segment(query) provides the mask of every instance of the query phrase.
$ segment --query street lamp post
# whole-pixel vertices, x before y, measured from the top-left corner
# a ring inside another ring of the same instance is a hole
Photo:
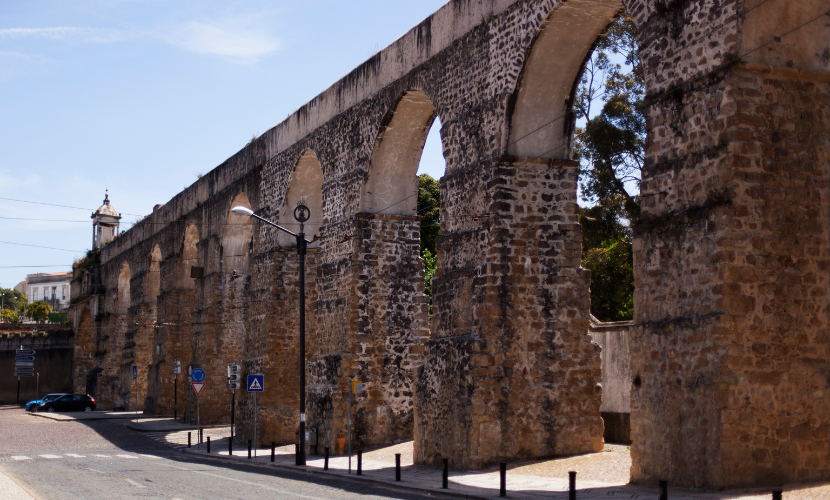
[[[304,223],[309,220],[310,214],[309,208],[301,202],[294,210],[293,216],[300,224],[300,231],[298,235],[264,218],[257,215],[247,207],[239,206],[232,208],[233,212],[253,217],[296,238],[297,249],[299,257],[299,321],[300,325],[299,338],[300,380],[300,420],[299,424],[300,444],[296,459],[296,465],[306,465],[305,434],[306,409],[305,400],[305,259],[307,244],[312,242],[305,239],[304,230]]]

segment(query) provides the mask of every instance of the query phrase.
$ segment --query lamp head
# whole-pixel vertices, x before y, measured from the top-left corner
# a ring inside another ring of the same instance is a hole
[[[233,212],[250,216],[254,215],[254,212],[250,209],[246,207],[242,206],[237,206],[232,208],[232,212]]]

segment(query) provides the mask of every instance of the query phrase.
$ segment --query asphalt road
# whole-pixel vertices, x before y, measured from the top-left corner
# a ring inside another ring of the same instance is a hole
[[[238,499],[251,500],[263,498],[306,499],[374,498],[417,499],[435,497],[355,481],[326,477],[289,470],[275,470],[269,467],[231,463],[222,460],[183,454],[126,427],[126,421],[59,422],[25,414],[24,410],[0,406],[0,496],[28,499],[25,493],[36,499],[69,500],[154,498],[171,500],[212,499]]]

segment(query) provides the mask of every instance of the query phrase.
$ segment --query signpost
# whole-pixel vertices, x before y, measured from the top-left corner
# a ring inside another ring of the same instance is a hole
[[[36,351],[31,349],[24,349],[22,345],[15,353],[15,359],[14,374],[17,378],[17,398],[16,403],[19,404],[20,384],[21,377],[32,377],[37,376],[34,369],[35,355]],[[39,392],[39,377],[38,375],[37,392]]]
[[[352,394],[356,394],[362,392],[363,388],[363,383],[360,381],[352,380],[350,382],[349,391],[348,412],[349,410],[348,425],[349,429],[348,430],[348,444],[349,466],[349,473],[351,473],[351,456],[352,430]]]
[[[177,420],[177,375],[181,373],[181,363],[177,358],[174,362],[174,366],[173,370],[174,376],[174,420]]]
[[[241,365],[232,365],[228,364],[228,378],[231,395],[230,396],[230,408],[231,430],[231,435],[230,439],[232,444],[234,435],[235,405],[235,390],[241,389]]]
[[[258,402],[258,393],[264,391],[264,375],[257,374],[255,375],[248,375],[246,385],[249,392],[254,392],[254,457],[256,457],[257,435],[257,424]]]
[[[138,412],[138,397],[136,385],[138,371],[137,370],[137,365],[132,365],[133,390],[135,394],[135,398],[136,402],[135,408],[136,416]]]
[[[200,428],[200,417],[199,396],[205,386],[206,385],[204,381],[206,377],[204,370],[200,368],[194,368],[191,372],[191,386],[193,390],[196,395],[197,403],[197,427]],[[201,442],[199,439],[199,445]]]

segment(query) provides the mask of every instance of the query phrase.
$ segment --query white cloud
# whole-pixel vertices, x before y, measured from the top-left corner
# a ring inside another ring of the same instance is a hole
[[[55,40],[68,40],[85,42],[104,43],[109,43],[123,41],[135,37],[138,33],[122,30],[78,27],[49,27],[47,28],[12,28],[0,29],[0,40],[5,39],[20,39],[29,38]]]
[[[202,54],[217,55],[227,57],[239,63],[249,65],[255,64],[261,58],[279,49],[280,43],[276,38],[244,26],[222,26],[214,24],[195,22],[189,22],[179,32],[171,36],[164,37],[168,42],[176,44],[191,52]]]
[[[157,31],[145,31],[123,30],[77,27],[19,28],[0,29],[0,40],[40,39],[92,43],[114,43],[143,37],[156,39],[175,45],[193,53],[222,56],[240,64],[253,65],[263,57],[278,50],[280,46],[279,40],[272,36],[250,27],[250,23],[209,23],[192,21],[177,28]]]

